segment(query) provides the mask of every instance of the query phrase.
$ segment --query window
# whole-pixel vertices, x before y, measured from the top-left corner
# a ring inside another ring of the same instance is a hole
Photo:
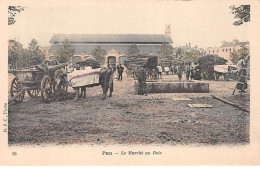
[[[213,52],[214,54],[214,49]]]
[[[217,50],[217,54],[219,51],[220,50]]]
[[[210,49],[209,52],[210,54]]]
[[[222,53],[223,52],[226,50],[222,49]]]
[[[229,48],[229,51],[231,51],[231,48]]]
[[[228,50],[229,49],[226,49],[226,53]]]

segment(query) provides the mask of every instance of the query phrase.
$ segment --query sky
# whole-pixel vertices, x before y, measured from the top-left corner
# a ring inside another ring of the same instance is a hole
[[[201,48],[214,47],[220,46],[222,41],[232,41],[232,39],[237,39],[241,41],[248,41],[249,22],[238,27],[233,25],[234,20],[233,16],[230,12],[229,6],[234,4],[227,3],[232,1],[221,3],[219,1],[210,1],[201,3],[200,1],[165,1],[161,0],[153,1],[123,1],[119,0],[109,1],[68,1],[61,3],[57,3],[61,1],[34,1],[37,3],[31,3],[25,4],[26,8],[22,13],[18,13],[15,18],[16,24],[8,26],[8,35],[9,39],[15,39],[19,41],[26,47],[32,38],[35,38],[41,46],[50,46],[49,42],[53,34],[57,33],[68,34],[165,34],[165,29],[167,24],[171,25],[171,36],[174,42],[173,47],[180,46],[190,43],[192,46],[196,45]]]

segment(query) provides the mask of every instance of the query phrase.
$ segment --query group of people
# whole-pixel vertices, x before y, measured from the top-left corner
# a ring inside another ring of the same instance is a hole
[[[187,80],[191,80],[195,79],[200,80],[201,78],[201,71],[199,67],[199,63],[195,63],[195,64],[192,62],[189,63],[189,64],[185,66],[186,81]]]
[[[167,66],[163,67],[160,65],[159,65],[154,69],[151,70],[151,72],[147,72],[147,74],[149,77],[149,78],[153,80],[158,79],[162,79],[162,74],[165,73],[165,75],[173,74],[177,74],[180,81],[181,79],[182,81],[182,74],[185,73],[186,75],[186,80],[194,79],[195,76],[198,76],[199,65],[198,63],[194,64],[195,63],[189,63],[188,65],[184,66],[184,64],[180,64],[172,66]]]
[[[184,72],[186,76],[186,80],[201,79],[201,74],[199,66],[199,63],[189,63],[188,65],[184,66],[184,64],[179,64],[173,67],[176,71],[175,70],[174,74],[177,74],[179,80],[182,80],[182,75]],[[147,94],[146,87],[146,80],[148,75],[147,70],[145,70],[143,66],[141,66],[139,71],[138,80],[138,94],[141,95],[145,95]],[[163,70],[162,66],[158,65],[156,68],[151,71],[151,79],[162,79],[162,74]],[[167,71],[169,70],[164,68],[166,76],[169,72]]]
[[[176,74],[176,67],[172,66],[167,66],[163,67],[160,65],[159,65],[154,69],[152,70],[150,75],[151,77],[149,78],[154,79],[162,79],[162,73],[165,73],[167,75],[172,74]]]

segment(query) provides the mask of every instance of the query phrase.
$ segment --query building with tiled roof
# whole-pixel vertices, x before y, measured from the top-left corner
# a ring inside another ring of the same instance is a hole
[[[50,57],[54,56],[54,55],[66,39],[68,39],[75,53],[73,57],[74,60],[81,60],[87,57],[91,56],[92,51],[98,46],[107,51],[105,63],[108,67],[110,63],[114,65],[119,63],[123,64],[125,58],[131,45],[134,44],[138,47],[140,54],[156,54],[159,52],[161,45],[165,43],[168,44],[172,44],[173,42],[170,36],[168,36],[161,34],[54,34],[50,40],[51,46],[49,51]]]

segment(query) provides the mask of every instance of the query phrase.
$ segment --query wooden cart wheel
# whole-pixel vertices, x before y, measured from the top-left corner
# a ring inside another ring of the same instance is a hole
[[[22,86],[19,84],[18,83],[18,78],[14,78],[12,81],[10,91],[11,97],[13,97],[19,92],[22,90]],[[19,103],[23,101],[25,93],[26,92],[22,92],[18,97],[14,99],[14,103],[15,102]]]
[[[60,87],[60,88],[63,92],[67,92],[68,85],[65,79],[64,78],[66,77],[63,77],[64,74],[62,70],[61,69],[57,69],[54,74],[55,75],[55,79],[57,79],[59,75],[60,77],[61,75],[62,81],[59,87]],[[54,90],[55,92],[55,87]]]
[[[41,83],[41,94],[42,98],[45,103],[48,103],[52,101],[52,89],[51,78],[47,75],[45,75],[42,80]]]
[[[32,90],[27,90],[28,95],[31,97],[37,97],[40,91],[40,89],[34,89]]]

